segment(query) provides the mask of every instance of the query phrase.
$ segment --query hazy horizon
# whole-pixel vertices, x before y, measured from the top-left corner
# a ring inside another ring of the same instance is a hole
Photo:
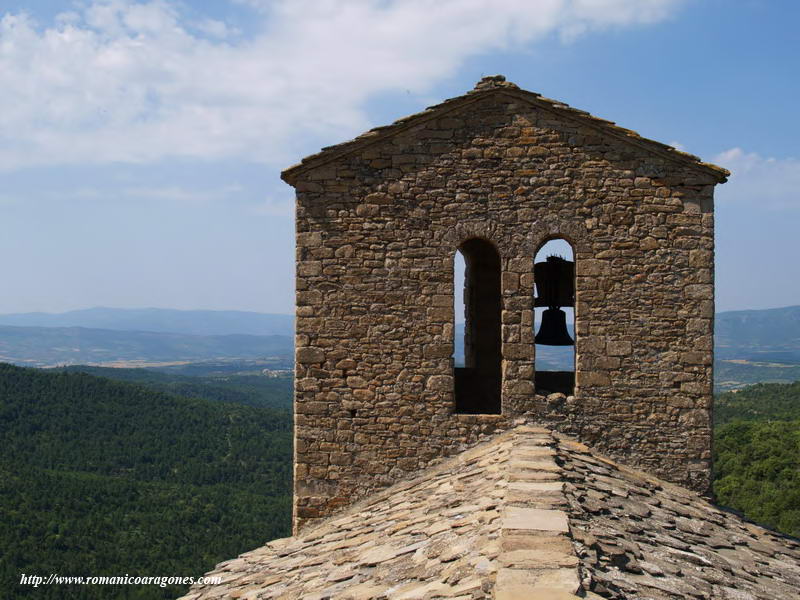
[[[82,308],[56,312],[40,311],[35,311],[0,313],[0,317],[5,317],[15,315],[33,315],[37,314],[50,315],[62,315],[77,312],[88,311],[96,309],[104,309],[126,311],[141,311],[148,310],[163,311],[196,312],[240,313],[270,316],[276,316],[295,317],[294,312],[288,313],[265,312],[234,309],[182,309],[167,307],[121,307],[99,306],[89,306]],[[760,308],[749,308],[725,310],[724,311],[716,310],[716,314],[731,312],[737,312],[771,310],[776,310],[800,306],[800,303],[793,304]],[[464,320],[455,319],[455,325],[464,325]]]
[[[800,220],[800,123],[796,108],[800,78],[787,76],[798,68],[800,3],[784,0],[730,3],[723,0],[611,0],[522,3],[503,0],[440,3],[434,11],[422,0],[343,2],[240,0],[165,2],[146,0],[8,0],[0,11],[0,122],[4,136],[0,149],[0,253],[4,257],[0,314],[57,313],[94,306],[127,307],[152,306],[184,310],[235,310],[291,315],[294,305],[294,194],[279,172],[322,148],[469,91],[482,76],[499,73],[522,88],[543,94],[732,170],[730,181],[716,188],[716,299],[719,312],[787,306],[800,302],[797,225]]]

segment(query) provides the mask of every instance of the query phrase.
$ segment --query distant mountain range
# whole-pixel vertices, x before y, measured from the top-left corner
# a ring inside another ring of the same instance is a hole
[[[0,315],[0,361],[33,366],[45,366],[61,364],[100,364],[125,363],[129,365],[185,361],[192,362],[226,359],[271,359],[268,368],[284,369],[291,367],[293,351],[293,316],[240,311],[187,311],[167,309],[130,309],[92,308],[58,314],[36,313]],[[792,382],[800,376],[800,306],[772,309],[723,312],[716,315],[715,349],[717,364],[715,375],[720,389],[731,389],[759,381]],[[537,363],[540,368],[555,370],[572,369],[572,348],[537,346]],[[456,326],[455,361],[463,364],[463,323]]]
[[[715,388],[719,391],[738,389],[750,384],[761,382],[789,383],[800,380],[800,305],[782,308],[723,312],[716,315],[715,328]]]
[[[97,307],[55,314],[45,313],[27,313],[0,315],[0,360],[28,366],[49,366],[59,364],[153,363],[183,361],[192,362],[228,358],[280,358],[273,368],[290,368],[293,352],[293,316],[240,311],[182,310],[149,308],[141,309],[122,309]]]
[[[716,314],[715,329],[715,351],[718,359],[745,359],[766,362],[781,362],[800,363],[800,305],[781,308],[724,312]]]
[[[49,366],[61,364],[157,363],[182,361],[193,362],[224,358],[276,358],[276,364],[271,368],[286,368],[290,366],[293,353],[293,337],[274,335],[262,336],[234,334],[230,335],[192,335],[147,331],[126,331],[77,327],[25,327],[0,325],[0,361],[30,366]]]
[[[268,336],[272,335],[293,336],[294,317],[290,315],[237,311],[183,310],[151,308],[137,309],[125,309],[97,307],[55,314],[38,312],[0,315],[0,325],[23,327],[76,327],[122,331],[156,332],[208,336],[233,335]]]

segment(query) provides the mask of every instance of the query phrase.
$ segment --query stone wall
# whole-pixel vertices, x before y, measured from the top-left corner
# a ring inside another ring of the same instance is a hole
[[[449,455],[523,416],[576,435],[620,460],[704,492],[710,482],[713,318],[713,185],[725,178],[699,164],[565,110],[500,82],[396,124],[389,133],[339,150],[331,149],[283,174],[297,190],[297,287],[295,445],[295,526],[299,527],[415,471],[439,456]],[[489,241],[498,251],[501,263],[502,415],[454,414],[453,341],[453,261],[457,247],[474,237]],[[576,266],[576,383],[574,397],[536,395],[534,387],[533,256],[545,241],[559,237],[572,243]]]

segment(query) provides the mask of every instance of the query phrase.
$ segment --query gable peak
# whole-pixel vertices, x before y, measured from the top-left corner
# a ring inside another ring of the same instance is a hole
[[[476,84],[474,88],[475,91],[481,91],[500,88],[513,89],[519,89],[519,87],[515,84],[506,80],[505,76],[499,74],[495,75],[482,77]]]

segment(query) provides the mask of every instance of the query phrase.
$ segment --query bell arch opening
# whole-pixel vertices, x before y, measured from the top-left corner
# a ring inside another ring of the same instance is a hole
[[[547,241],[541,246],[534,257],[534,301],[535,313],[534,324],[536,349],[535,356],[535,388],[539,394],[559,393],[573,395],[575,387],[575,327],[574,323],[575,289],[575,268],[573,247],[561,237]]]
[[[454,279],[457,284],[463,280],[463,285],[454,285],[456,324],[456,336],[460,335],[459,315],[463,317],[463,345],[456,343],[456,363],[454,367],[454,382],[455,412],[469,414],[501,414],[501,390],[502,368],[501,345],[501,266],[499,254],[491,243],[482,239],[474,238],[466,241],[459,247],[454,260]],[[459,348],[463,348],[463,362],[458,360]],[[459,290],[462,294],[463,302],[458,301]],[[463,268],[463,278],[459,275]]]

